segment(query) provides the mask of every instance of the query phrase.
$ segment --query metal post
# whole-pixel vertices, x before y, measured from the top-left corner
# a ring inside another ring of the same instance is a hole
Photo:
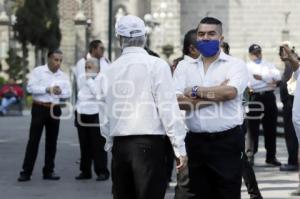
[[[109,0],[109,26],[108,28],[109,32],[109,36],[108,41],[109,39],[108,46],[108,55],[110,61],[112,58],[112,40],[113,32],[112,28],[113,18],[113,0]]]

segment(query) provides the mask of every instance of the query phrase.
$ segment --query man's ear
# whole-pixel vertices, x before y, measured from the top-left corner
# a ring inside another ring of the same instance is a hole
[[[220,44],[222,44],[224,40],[224,36],[221,36],[220,39]]]

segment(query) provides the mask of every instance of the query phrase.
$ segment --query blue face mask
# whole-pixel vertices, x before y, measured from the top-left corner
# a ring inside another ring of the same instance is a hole
[[[259,59],[255,59],[254,61],[256,64],[260,64],[262,60],[258,58]]]
[[[220,41],[218,40],[201,40],[196,42],[196,47],[199,52],[205,57],[211,57],[217,54],[219,50],[220,46]]]

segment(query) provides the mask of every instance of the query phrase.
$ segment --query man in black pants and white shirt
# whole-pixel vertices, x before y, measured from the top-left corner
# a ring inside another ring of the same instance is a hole
[[[201,55],[198,60],[198,63],[187,67],[184,65],[178,65],[174,75],[179,103],[181,108],[187,110],[186,115],[186,124],[189,130],[186,139],[186,147],[189,161],[188,166],[189,172],[191,199],[205,198],[206,199],[240,199],[241,195],[242,163],[242,156],[244,148],[244,137],[240,126],[243,122],[243,117],[242,96],[247,84],[247,68],[243,61],[227,55],[221,51],[220,46],[223,40],[222,31],[222,24],[218,19],[207,17],[200,21],[197,30],[197,41],[195,45]]]
[[[181,170],[185,167],[187,162],[184,142],[185,134],[185,127],[180,115],[180,111],[177,103],[169,65],[161,59],[150,55],[144,50],[144,45],[146,41],[145,32],[145,24],[139,17],[128,15],[119,19],[116,24],[116,31],[122,50],[122,54],[116,61],[112,63],[109,69],[103,73],[102,83],[100,82],[104,113],[100,114],[101,130],[106,139],[106,149],[109,150],[112,146],[112,168],[113,198],[118,199],[164,199],[166,188],[165,138],[166,134],[170,140],[177,158],[177,169]]]
[[[78,98],[76,106],[75,117],[75,126],[77,127],[80,146],[81,157],[80,162],[80,169],[81,173],[74,179],[81,180],[89,179],[92,177],[91,168],[93,163],[95,172],[97,175],[96,181],[101,181],[109,179],[109,172],[107,166],[107,154],[104,150],[105,139],[101,136],[99,122],[99,102],[97,99],[97,94],[96,85],[97,81],[96,77],[100,70],[99,60],[95,58],[88,58],[85,62],[85,77],[86,81],[84,81],[78,93]]]
[[[276,133],[277,119],[278,111],[276,103],[276,98],[274,94],[274,91],[277,86],[277,84],[281,79],[280,75],[280,71],[272,64],[267,62],[262,59],[262,51],[260,46],[256,44],[252,44],[249,48],[249,56],[251,61],[247,65],[249,73],[249,81],[248,86],[250,91],[249,102],[249,110],[248,117],[250,149],[245,150],[249,158],[250,162],[254,163],[254,156],[258,149],[259,133],[259,126],[261,122],[262,124],[265,138],[266,158],[265,163],[275,166],[280,166],[281,164],[276,158]]]
[[[67,76],[60,68],[62,61],[62,52],[59,50],[55,50],[48,53],[48,60],[46,65],[36,67],[32,72],[27,87],[28,92],[32,94],[33,100],[31,113],[32,117],[30,128],[29,140],[28,141],[23,166],[23,170],[20,174],[18,181],[29,181],[32,173],[38,152],[39,143],[42,135],[43,129],[45,127],[46,134],[45,161],[45,165],[43,169],[43,178],[46,180],[58,180],[61,178],[54,173],[54,161],[56,153],[57,138],[58,138],[61,110],[59,103],[60,99],[65,99],[71,97],[71,88],[69,80]]]

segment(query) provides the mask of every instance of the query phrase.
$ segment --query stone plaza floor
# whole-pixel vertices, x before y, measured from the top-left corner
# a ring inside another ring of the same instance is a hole
[[[0,117],[0,199],[75,199],[111,199],[111,181],[99,182],[95,182],[95,175],[93,180],[81,181],[77,181],[73,178],[79,173],[79,165],[75,163],[79,158],[79,147],[76,129],[73,124],[73,120],[65,120],[61,121],[60,131],[56,161],[56,173],[61,176],[61,180],[57,181],[46,181],[42,180],[42,169],[44,157],[44,135],[40,144],[40,148],[37,160],[31,181],[20,183],[17,180],[24,156],[26,144],[28,137],[28,132],[30,120],[29,112],[25,112],[24,116],[20,117]],[[295,190],[298,184],[298,172],[280,172],[278,167],[266,167],[264,160],[265,151],[263,145],[263,137],[261,137],[259,152],[256,157],[254,167],[264,199],[287,199],[300,198],[290,196],[290,193]],[[277,140],[277,149],[278,159],[286,164],[287,154],[284,139],[279,137]],[[166,199],[173,199],[174,191],[173,186],[167,190]],[[245,199],[249,198],[244,185],[242,186],[242,198]]]

